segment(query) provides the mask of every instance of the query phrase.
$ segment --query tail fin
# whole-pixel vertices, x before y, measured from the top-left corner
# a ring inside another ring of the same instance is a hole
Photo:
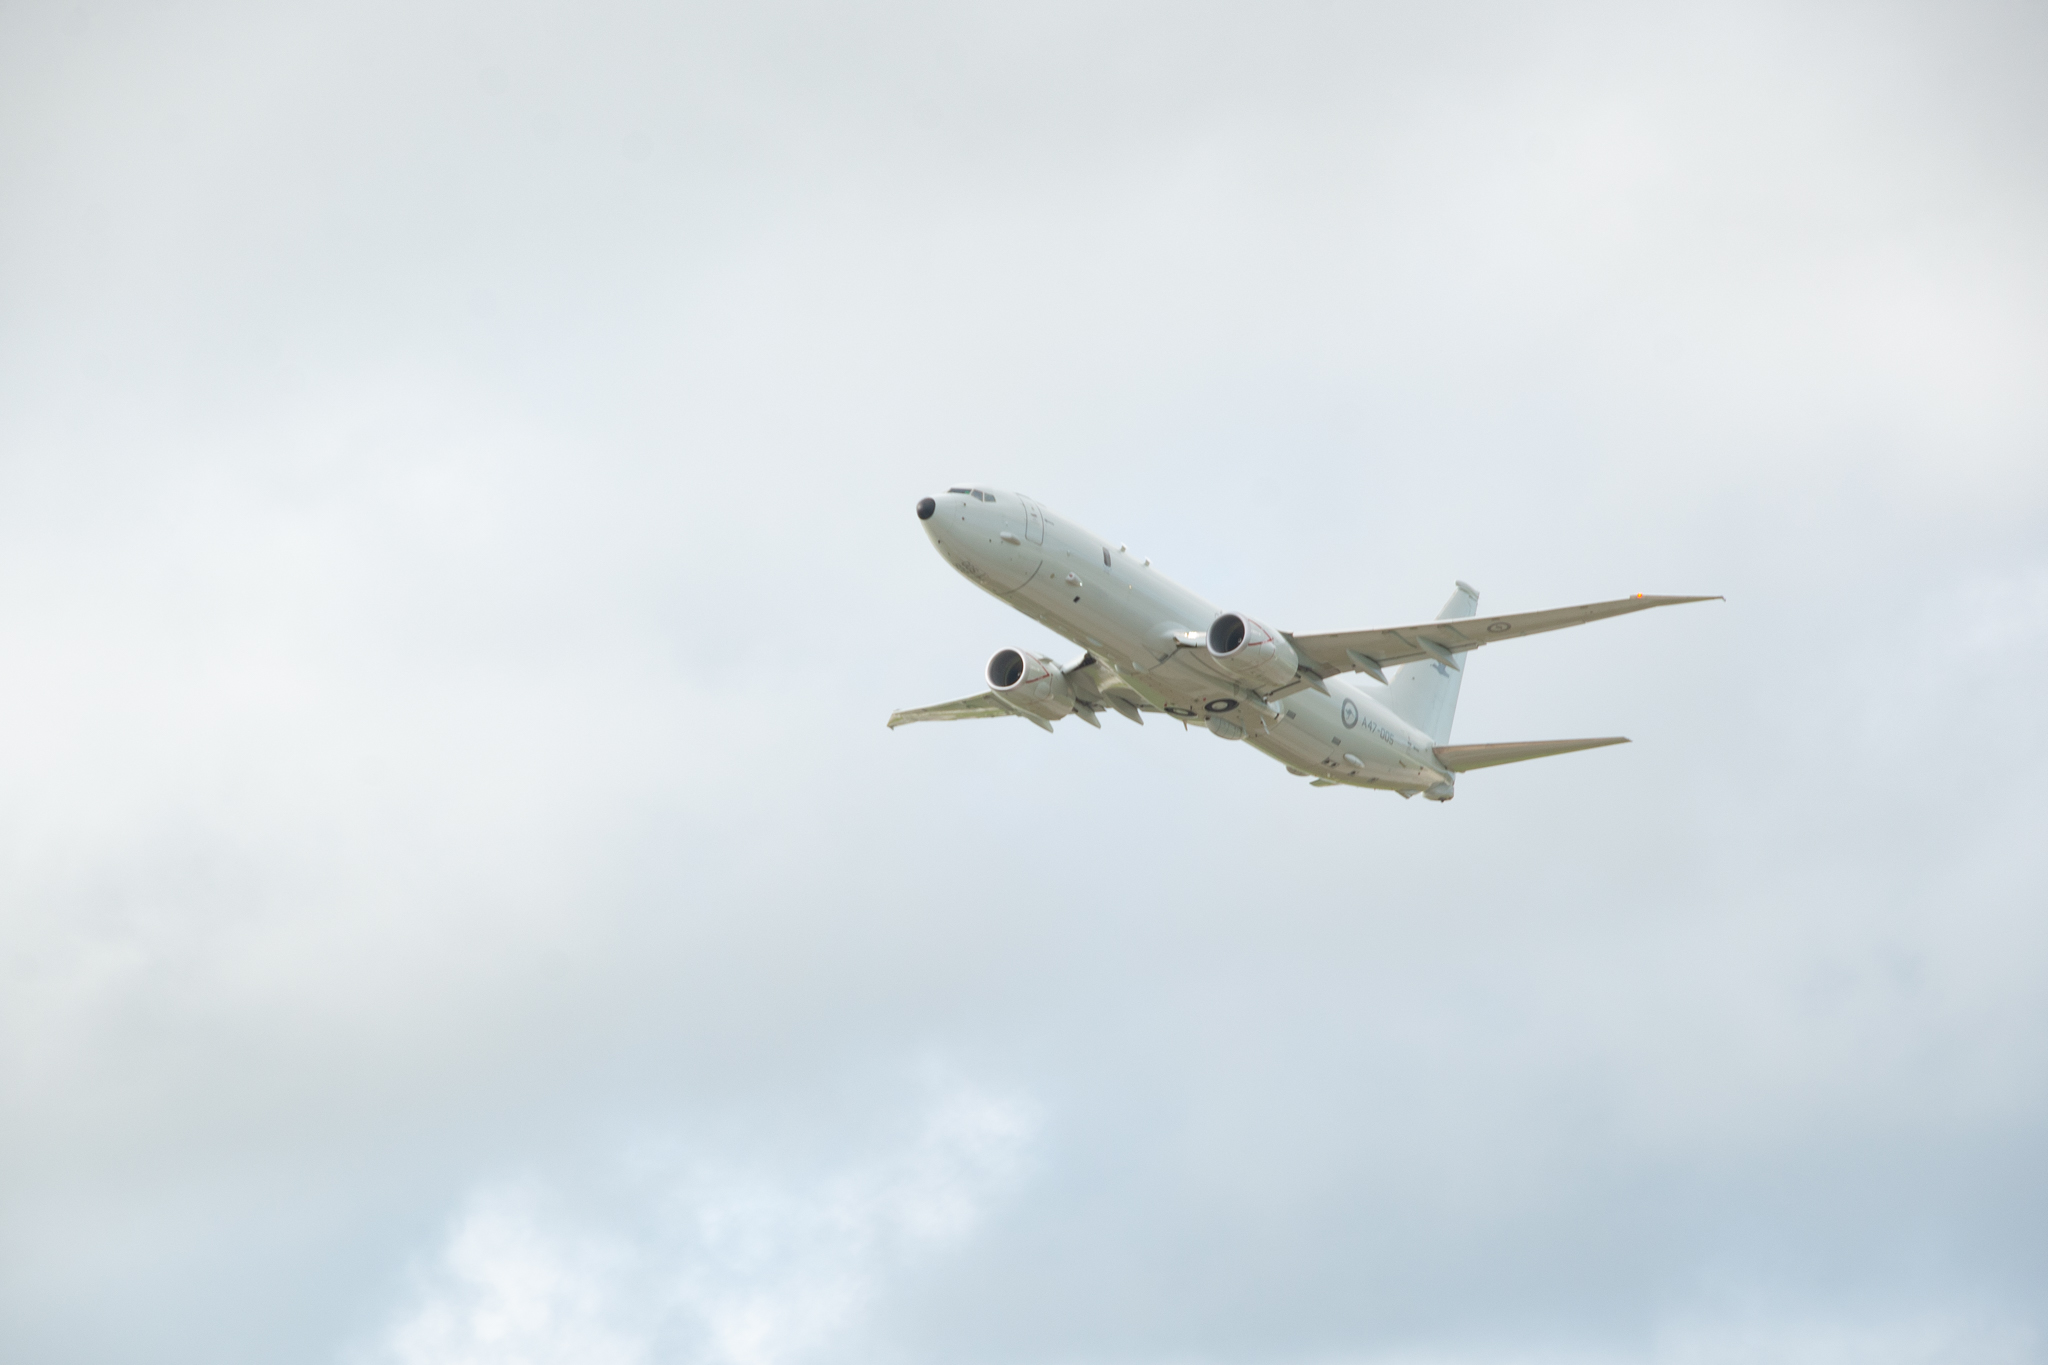
[[[1397,716],[1427,733],[1435,745],[1442,745],[1449,739],[1462,675],[1462,665],[1471,657],[1469,652],[1437,660],[1413,663],[1394,669],[1385,702]],[[1438,616],[1439,620],[1463,619],[1475,615],[1479,593],[1461,580]]]

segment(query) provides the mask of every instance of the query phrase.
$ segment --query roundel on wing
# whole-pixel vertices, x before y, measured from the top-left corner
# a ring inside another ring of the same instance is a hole
[[[1235,709],[1239,704],[1237,700],[1230,698],[1220,698],[1205,703],[1205,710],[1212,714],[1223,714]]]
[[[1346,728],[1356,727],[1359,717],[1358,709],[1353,701],[1348,698],[1343,701],[1341,708],[1341,719]]]
[[[1511,630],[1511,624],[1506,621],[1495,621],[1487,627],[1488,633],[1503,633]]]

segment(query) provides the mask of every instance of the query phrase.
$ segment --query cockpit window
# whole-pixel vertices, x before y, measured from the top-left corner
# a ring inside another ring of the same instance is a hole
[[[962,487],[954,487],[947,490],[949,494],[972,494],[972,490]]]
[[[1103,547],[1102,552],[1103,561],[1106,567],[1113,567],[1110,552],[1107,547]]]

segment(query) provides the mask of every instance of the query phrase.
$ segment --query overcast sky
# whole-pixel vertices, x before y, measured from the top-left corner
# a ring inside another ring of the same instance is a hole
[[[2048,19],[2037,5],[1057,5],[249,4],[0,6],[0,1356],[17,1361],[378,1365],[1722,1365],[2048,1362],[2048,990]],[[1270,761],[1173,724],[883,726],[889,710],[973,693],[994,649],[1072,650],[955,575],[919,534],[916,499],[968,480],[1026,491],[1219,603],[1291,629],[1363,628],[1431,616],[1460,577],[1505,612],[1649,591],[1728,597],[1485,651],[1467,675],[1459,741],[1628,734],[1634,745],[1469,775],[1448,806],[1299,783]]]

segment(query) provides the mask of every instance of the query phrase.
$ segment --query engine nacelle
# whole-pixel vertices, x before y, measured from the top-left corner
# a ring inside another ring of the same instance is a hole
[[[1071,687],[1064,675],[1048,659],[1023,651],[1005,648],[991,657],[986,669],[986,676],[992,690],[1011,706],[1048,721],[1058,720],[1074,711],[1075,699]]]
[[[1295,680],[1299,661],[1293,646],[1278,633],[1253,620],[1234,613],[1224,613],[1211,622],[1207,636],[1207,649],[1215,663],[1230,676],[1251,687],[1267,690],[1283,686]]]

